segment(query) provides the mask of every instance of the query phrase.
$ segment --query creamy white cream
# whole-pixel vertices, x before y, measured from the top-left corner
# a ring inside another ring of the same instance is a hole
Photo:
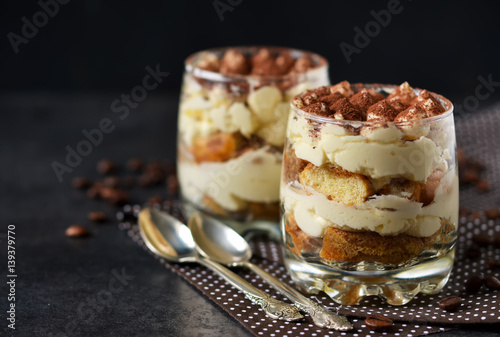
[[[434,141],[424,136],[412,141],[403,141],[404,133],[394,125],[383,128],[366,129],[358,135],[351,135],[340,125],[326,123],[316,127],[302,115],[292,114],[289,121],[287,135],[297,157],[308,161],[317,166],[330,163],[339,166],[348,171],[365,175],[373,179],[400,177],[419,182],[425,182],[432,172],[439,167],[445,167],[446,162],[442,155],[443,151]]]
[[[435,192],[434,202],[424,208],[420,203],[404,198],[392,195],[376,196],[361,205],[346,206],[342,203],[330,200],[324,195],[308,187],[304,190],[299,187],[283,183],[281,187],[282,198],[286,212],[293,213],[298,226],[306,233],[312,236],[319,237],[323,235],[324,228],[330,226],[349,231],[372,231],[384,235],[395,235],[403,233],[418,237],[429,237],[438,231],[441,226],[441,218],[455,225],[458,221],[458,178],[454,169],[450,169],[441,180],[439,185]]]
[[[267,203],[279,201],[279,187],[281,167],[281,156],[268,152],[269,147],[264,147],[254,151],[249,151],[238,157],[225,162],[206,162],[198,164],[182,160],[178,164],[178,175],[184,197],[199,205],[206,194],[225,209],[231,211],[237,211],[243,209],[247,202],[260,202]]]

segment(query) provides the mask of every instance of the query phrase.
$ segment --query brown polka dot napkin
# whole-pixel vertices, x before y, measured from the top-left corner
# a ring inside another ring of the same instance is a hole
[[[256,336],[381,336],[385,335],[398,336],[418,336],[452,329],[460,324],[487,323],[500,323],[500,291],[487,290],[484,286],[476,294],[467,294],[464,290],[464,283],[472,276],[480,273],[500,277],[500,269],[494,269],[487,264],[487,260],[500,260],[500,247],[490,246],[481,248],[481,256],[474,259],[466,258],[466,250],[473,245],[473,237],[481,233],[485,233],[491,236],[500,233],[500,219],[489,220],[484,217],[474,219],[464,217],[460,219],[455,265],[449,281],[441,293],[434,296],[419,294],[408,304],[396,307],[384,303],[376,297],[368,297],[357,306],[338,306],[324,293],[309,297],[332,310],[349,317],[356,330],[348,332],[339,332],[316,327],[308,316],[301,322],[286,322],[274,320],[266,316],[260,308],[246,300],[243,294],[230,286],[222,279],[202,266],[173,264],[156,257],[164,265],[178,274],[227,312]],[[458,143],[487,165],[487,177],[490,182],[492,191],[483,195],[472,189],[461,191],[460,201],[462,207],[479,210],[498,206],[500,199],[500,150],[493,148],[488,148],[488,144],[500,144],[500,133],[495,130],[500,124],[500,104],[472,119],[461,119],[456,122]],[[283,281],[293,285],[283,264],[282,250],[279,244],[262,237],[256,237],[251,242],[254,253],[253,262]],[[374,332],[364,324],[364,318],[369,314],[382,314],[396,321],[392,329],[386,332]],[[272,296],[284,301],[289,301],[249,271],[238,269],[233,270],[258,288]],[[456,312],[450,313],[438,308],[437,301],[450,295],[457,295],[463,298],[463,306]],[[129,222],[121,221],[120,226],[133,240],[145,248],[132,216]],[[167,211],[178,214],[178,210],[170,203]],[[139,209],[131,210],[129,205],[125,212],[137,214]]]

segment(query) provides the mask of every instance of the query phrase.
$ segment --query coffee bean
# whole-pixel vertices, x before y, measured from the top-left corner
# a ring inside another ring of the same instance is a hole
[[[393,324],[392,320],[384,316],[376,314],[373,314],[366,317],[365,322],[366,326],[374,330],[381,331],[389,329]]]
[[[164,201],[163,200],[162,196],[158,195],[149,198],[148,203],[151,205],[162,205],[160,204]]]
[[[92,182],[87,178],[83,177],[76,177],[72,180],[72,184],[75,188],[80,189],[86,189],[91,186]]]
[[[471,211],[467,209],[461,208],[460,208],[459,212],[459,216],[462,217],[466,217],[471,214]]]
[[[462,303],[462,299],[460,297],[456,296],[451,296],[443,299],[438,302],[438,306],[442,309],[448,312],[453,312],[457,311],[460,307]]]
[[[487,246],[493,243],[494,238],[486,233],[481,233],[477,235],[476,235],[472,238],[473,242],[479,245],[480,246]]]
[[[484,279],[484,283],[487,288],[493,290],[499,290],[500,288],[500,280],[497,278],[493,276],[489,276]]]
[[[490,189],[490,185],[488,181],[484,180],[479,180],[476,184],[476,189],[480,192],[488,192]]]
[[[469,247],[465,252],[465,257],[471,259],[475,259],[481,256],[481,250],[477,247]]]
[[[485,214],[488,219],[495,219],[500,218],[500,209],[487,209],[486,211],[485,209]]]
[[[118,187],[120,184],[120,180],[118,177],[114,176],[109,176],[105,178],[104,177],[103,181],[102,181],[105,186],[110,187]]]
[[[101,197],[101,191],[104,187],[104,185],[100,182],[96,182],[98,183],[94,183],[87,191],[87,195],[88,197],[93,199],[97,199]]]
[[[98,172],[104,174],[109,174],[115,171],[116,169],[116,167],[115,163],[110,160],[106,159],[103,159],[98,162],[97,167]]]
[[[169,175],[167,179],[167,190],[169,194],[173,196],[177,194],[179,185],[178,186],[178,181],[176,176],[174,175]]]
[[[475,275],[468,279],[466,283],[465,284],[465,289],[467,293],[476,293],[480,289],[483,284],[484,280],[484,276],[481,274],[477,275]]]
[[[481,217],[481,213],[477,212],[473,212],[475,213],[471,213],[470,216],[470,218],[473,220],[482,218]]]
[[[77,225],[72,225],[66,229],[65,234],[67,237],[71,237],[76,238],[89,236],[89,232],[88,231],[85,227]]]
[[[93,211],[88,214],[89,221],[90,220],[94,222],[103,222],[107,221],[108,217],[107,217],[106,213],[105,213],[101,211]]]
[[[496,269],[500,268],[500,260],[496,260],[488,259],[487,261],[486,259],[486,264],[492,269]]]
[[[112,204],[115,205],[120,206],[118,205],[123,205],[129,202],[129,197],[128,193],[121,189],[113,188],[104,188],[101,190],[101,194],[103,198]]]
[[[479,174],[477,170],[472,168],[466,168],[462,176],[462,182],[467,183],[471,183],[479,181]]]
[[[136,173],[142,170],[143,164],[142,160],[138,158],[131,158],[127,163],[127,168],[132,172]]]

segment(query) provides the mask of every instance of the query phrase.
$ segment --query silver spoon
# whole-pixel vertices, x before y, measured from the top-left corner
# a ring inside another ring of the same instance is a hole
[[[247,282],[241,277],[219,264],[207,258],[200,256],[197,252],[195,243],[188,227],[175,218],[165,213],[158,210],[145,208],[141,211],[138,218],[139,227],[141,236],[148,248],[156,254],[164,258],[169,261],[181,263],[199,263],[210,269],[222,277],[230,284],[244,293],[246,298],[256,304],[260,305],[267,315],[275,319],[290,321],[294,321],[302,319],[303,317],[295,306],[276,300]]]
[[[211,217],[205,215],[195,214],[190,219],[188,224],[200,254],[220,263],[230,266],[239,266],[248,268],[257,274],[269,284],[293,301],[297,307],[310,315],[316,325],[320,327],[344,331],[353,329],[352,325],[345,317],[329,311],[317,303],[310,300],[293,288],[277,279],[249,261],[252,255],[251,249],[246,240],[235,231],[219,221]]]

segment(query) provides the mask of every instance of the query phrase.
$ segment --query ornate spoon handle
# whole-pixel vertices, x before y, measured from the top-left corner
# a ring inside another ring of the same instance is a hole
[[[215,272],[222,277],[229,283],[244,293],[246,298],[247,298],[254,303],[260,305],[267,315],[275,319],[290,321],[294,321],[302,319],[303,317],[300,313],[297,307],[291,305],[277,300],[271,297],[264,292],[255,287],[233,272],[219,264],[207,258],[198,258],[196,261]]]
[[[298,308],[310,315],[316,325],[323,328],[327,328],[342,331],[347,331],[353,329],[352,325],[345,316],[339,315],[326,309],[317,303],[310,300],[295,289],[277,279],[257,266],[249,262],[238,263],[238,265],[244,266],[256,273],[269,284],[293,301]]]

